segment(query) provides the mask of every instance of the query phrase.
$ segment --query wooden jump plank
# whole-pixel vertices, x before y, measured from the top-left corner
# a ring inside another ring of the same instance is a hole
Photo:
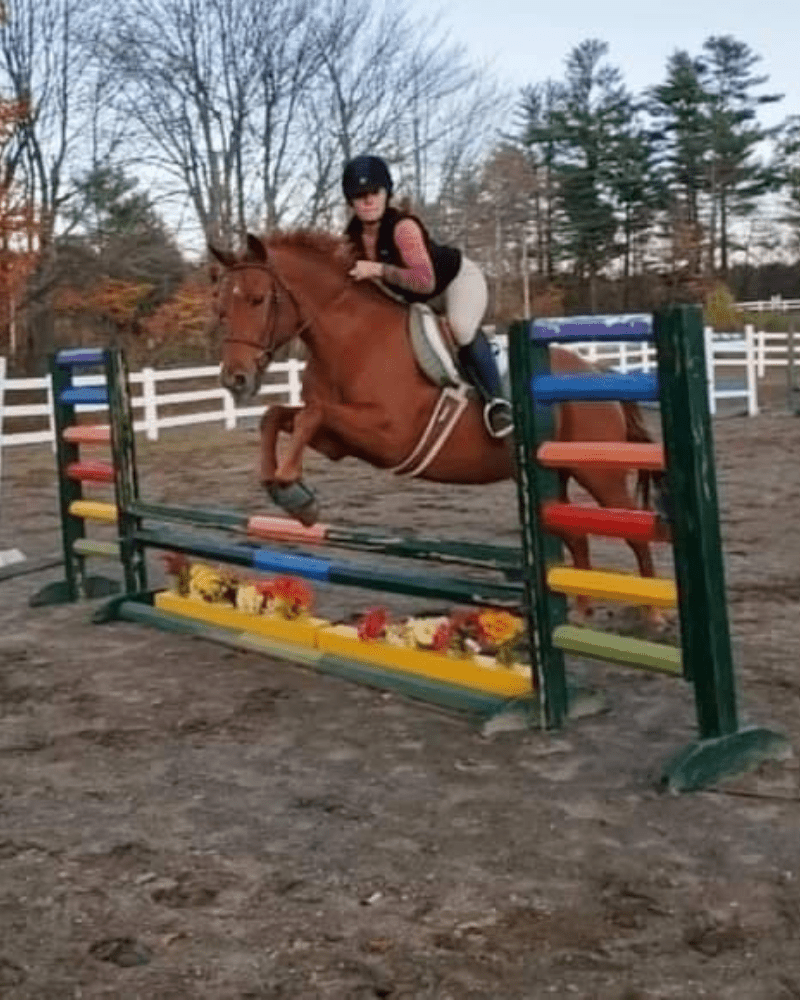
[[[553,641],[555,646],[565,652],[575,655],[677,676],[683,673],[681,652],[679,648],[662,644],[570,625],[562,625],[553,630]]]
[[[64,441],[77,444],[106,443],[110,441],[110,427],[107,425],[72,425],[64,429],[63,434]]]
[[[120,559],[120,545],[116,542],[104,541],[96,539],[82,538],[76,540],[73,544],[73,551],[78,554],[88,557],[94,557]]]
[[[550,468],[567,468],[594,465],[601,465],[608,468],[639,469],[650,471],[664,471],[665,463],[663,446],[656,444],[610,442],[560,442],[550,441],[542,444],[537,451],[537,458],[540,464]]]
[[[550,531],[565,531],[652,542],[667,540],[664,525],[653,511],[615,508],[601,508],[594,506],[566,503],[550,502],[543,505],[542,516],[544,525]]]
[[[613,373],[583,374],[536,374],[531,381],[531,392],[535,401],[544,404],[571,401],[658,401],[659,395],[658,378],[653,374],[637,372],[622,374]]]
[[[110,483],[114,481],[114,466],[107,462],[95,460],[85,460],[67,464],[64,475],[73,480]]]
[[[69,513],[75,517],[110,523],[115,523],[117,520],[117,508],[115,504],[106,502],[86,500],[75,500],[69,506]]]
[[[621,573],[593,570],[580,570],[564,566],[555,566],[548,570],[547,583],[551,590],[568,595],[584,595],[590,598],[640,605],[649,605],[663,607],[674,607],[677,603],[677,589],[674,580],[662,578],[650,578]]]

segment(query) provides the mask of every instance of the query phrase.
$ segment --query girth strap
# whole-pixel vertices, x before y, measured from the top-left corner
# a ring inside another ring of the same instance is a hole
[[[440,452],[446,443],[469,402],[468,387],[463,384],[457,387],[445,387],[440,393],[428,423],[416,446],[408,457],[398,465],[389,470],[397,475],[415,477],[421,475]]]

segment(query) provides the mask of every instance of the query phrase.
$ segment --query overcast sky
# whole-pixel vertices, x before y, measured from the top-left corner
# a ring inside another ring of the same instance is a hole
[[[761,92],[782,93],[785,100],[765,107],[759,119],[769,125],[791,114],[800,114],[800,0],[665,0],[658,4],[627,0],[570,0],[563,2],[527,0],[451,0],[447,4],[434,0],[408,0],[408,8],[416,16],[429,16],[438,11],[437,20],[441,30],[447,30],[452,41],[462,44],[474,61],[489,64],[498,77],[515,87],[563,76],[565,57],[574,46],[591,37],[609,43],[609,61],[621,69],[628,88],[635,92],[663,80],[668,56],[678,48],[699,56],[703,41],[711,35],[731,35],[748,45],[763,60],[756,68],[770,79]]]

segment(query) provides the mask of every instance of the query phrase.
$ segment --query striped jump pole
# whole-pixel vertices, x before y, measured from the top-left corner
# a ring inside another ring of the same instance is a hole
[[[697,307],[677,306],[657,313],[602,317],[574,317],[517,323],[511,328],[510,353],[518,467],[518,490],[522,535],[523,575],[529,618],[529,637],[535,656],[543,726],[561,727],[569,711],[565,653],[679,675],[693,684],[699,737],[664,767],[663,780],[673,790],[690,790],[748,769],[765,759],[785,755],[789,746],[782,735],[760,727],[741,727],[738,717],[725,586],[705,365],[702,314]],[[562,542],[553,532],[561,530],[656,542],[665,540],[664,526],[651,512],[589,508],[559,503],[558,470],[574,468],[582,464],[666,472],[671,500],[671,533],[677,580],[639,578],[628,574],[577,570],[563,565]],[[554,406],[566,401],[624,400],[660,402],[663,446],[643,444],[563,443],[554,441]],[[567,624],[567,597],[576,593],[631,604],[679,608],[681,648],[615,635]],[[656,343],[658,373],[558,375],[549,372],[549,345],[584,340]]]
[[[107,372],[114,366],[113,353],[102,349],[82,348],[60,351],[51,358],[50,372],[53,386],[54,416],[61,530],[65,572],[64,579],[47,585],[31,597],[30,604],[36,606],[101,597],[117,592],[121,588],[118,580],[88,572],[87,561],[98,557],[118,561],[122,556],[119,541],[89,537],[86,526],[91,523],[117,524],[117,504],[114,499],[100,499],[87,493],[87,489],[115,488],[116,478],[113,456],[113,431],[110,424],[91,424],[77,420],[77,408],[81,406],[108,406]],[[82,450],[99,448],[111,453],[101,459],[84,455]],[[95,376],[88,385],[87,375]]]

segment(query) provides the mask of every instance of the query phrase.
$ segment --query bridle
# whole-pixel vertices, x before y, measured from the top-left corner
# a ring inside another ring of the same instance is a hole
[[[257,351],[255,362],[258,373],[264,373],[277,349],[278,319],[281,302],[280,295],[282,291],[292,304],[299,321],[298,327],[292,332],[292,337],[298,336],[311,326],[313,318],[304,318],[297,296],[279,274],[271,261],[268,249],[265,261],[250,260],[238,262],[227,267],[226,272],[257,270],[265,271],[271,277],[271,294],[265,302],[264,323],[265,336],[258,340],[227,335],[222,340],[223,346],[227,344],[239,344],[253,348]],[[272,313],[271,327],[267,327],[267,322]]]

